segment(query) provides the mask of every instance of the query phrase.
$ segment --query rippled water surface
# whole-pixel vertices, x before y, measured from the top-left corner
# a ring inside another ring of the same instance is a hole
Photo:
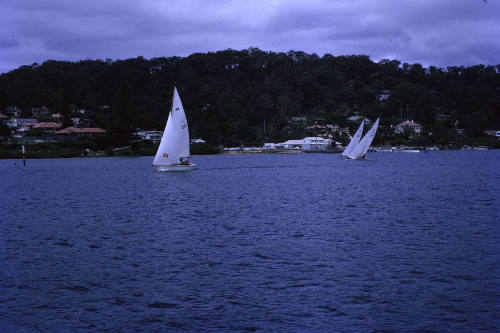
[[[500,230],[499,225],[500,151],[447,151],[416,154],[371,153],[366,161],[342,161],[337,154],[202,156],[191,157],[200,167],[193,172],[153,174],[150,158],[119,158],[30,160],[25,170],[14,160],[0,160],[0,332],[152,331],[274,331],[278,332],[385,331],[445,331],[449,332],[498,331],[500,327]]]

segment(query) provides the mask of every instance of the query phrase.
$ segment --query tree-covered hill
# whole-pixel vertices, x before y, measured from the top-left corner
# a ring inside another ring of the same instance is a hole
[[[126,144],[135,128],[163,130],[171,103],[173,85],[177,86],[186,111],[192,137],[201,137],[214,144],[221,138],[225,145],[283,140],[304,135],[303,129],[289,120],[295,116],[307,117],[309,123],[321,122],[343,126],[349,125],[347,118],[355,114],[374,118],[381,116],[383,126],[395,125],[402,118],[417,121],[423,125],[424,132],[447,138],[453,129],[462,128],[469,137],[480,137],[485,129],[500,129],[500,65],[492,66],[479,65],[467,67],[425,68],[418,64],[403,64],[395,60],[371,61],[368,56],[322,56],[296,51],[277,53],[251,48],[243,51],[228,50],[211,53],[198,53],[185,57],[138,58],[122,60],[84,60],[77,62],[52,61],[22,67],[0,76],[0,109],[14,104],[22,110],[29,110],[38,106],[46,106],[54,112],[60,113],[67,122],[73,108],[82,108],[95,125],[107,130],[113,145]],[[446,115],[446,122],[435,118],[439,115]]]

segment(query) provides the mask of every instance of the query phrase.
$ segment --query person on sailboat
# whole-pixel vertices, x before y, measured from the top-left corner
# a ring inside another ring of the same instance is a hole
[[[187,158],[183,157],[182,157],[180,158],[179,158],[181,166],[182,165],[188,165],[190,164]]]

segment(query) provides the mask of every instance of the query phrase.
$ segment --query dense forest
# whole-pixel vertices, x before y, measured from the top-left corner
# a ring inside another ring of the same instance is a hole
[[[465,137],[476,138],[486,135],[482,131],[489,129],[500,129],[500,65],[492,66],[479,65],[441,68],[403,63],[396,60],[385,60],[375,63],[366,55],[348,56],[317,55],[296,51],[277,53],[252,48],[244,50],[226,50],[213,53],[198,53],[185,57],[136,58],[123,60],[84,60],[77,62],[51,61],[18,68],[0,76],[0,109],[13,104],[22,110],[45,106],[62,115],[67,123],[74,108],[84,109],[94,125],[107,129],[111,145],[125,145],[136,128],[163,130],[171,103],[173,87],[177,86],[186,111],[192,137],[200,137],[213,144],[222,143],[227,146],[244,144],[255,144],[304,137],[304,127],[291,122],[292,117],[306,117],[308,124],[320,123],[355,127],[346,119],[353,115],[365,116],[371,119],[381,116],[381,135],[376,136],[378,141],[387,140],[391,132],[387,129],[403,120],[410,119],[422,124],[423,130],[421,137],[432,143],[451,141],[458,135],[456,129],[464,129]]]

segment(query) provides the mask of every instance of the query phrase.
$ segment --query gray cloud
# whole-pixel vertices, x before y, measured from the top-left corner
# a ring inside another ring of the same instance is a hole
[[[418,62],[424,65],[446,66],[451,65],[500,64],[500,5],[497,1],[467,0],[372,1],[368,0],[333,1],[311,0],[258,0],[254,1],[224,0],[207,1],[199,0],[170,1],[152,0],[121,1],[117,0],[90,0],[79,2],[60,0],[0,0],[0,73],[22,66],[51,59],[73,61],[87,58],[120,59],[131,57],[185,56],[191,53],[254,47],[279,52],[293,49],[321,55],[328,53],[335,55],[358,54],[368,55],[375,61],[387,58],[411,63]]]

